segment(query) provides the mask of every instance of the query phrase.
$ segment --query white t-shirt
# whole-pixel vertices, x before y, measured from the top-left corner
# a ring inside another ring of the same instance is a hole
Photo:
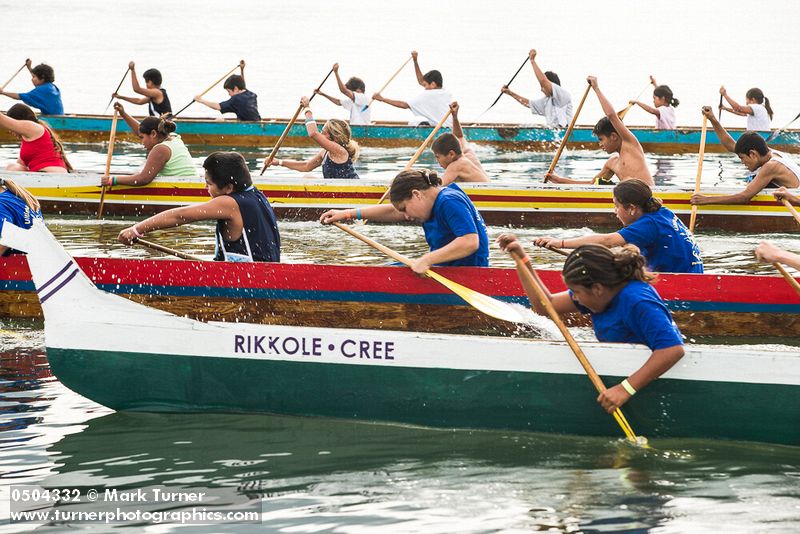
[[[417,125],[426,121],[433,125],[437,125],[447,113],[452,99],[451,93],[442,89],[433,89],[424,91],[408,101],[409,107],[411,111],[415,116],[409,123],[411,125]],[[447,128],[452,126],[452,118],[450,116],[444,124]]]
[[[368,125],[371,121],[371,110],[368,106],[370,98],[363,93],[353,92],[354,100],[351,100],[345,96],[340,100],[342,107],[350,112],[350,117],[349,121],[350,125]]]
[[[676,129],[676,115],[675,108],[671,106],[661,106],[657,108],[659,114],[656,118],[656,129],[665,130],[672,130]]]
[[[563,128],[568,126],[573,116],[573,108],[570,94],[557,84],[551,82],[552,88],[552,95],[535,100],[529,100],[529,107],[534,115],[544,115],[547,126],[553,128]]]
[[[748,130],[759,131],[770,131],[770,120],[769,115],[764,105],[760,104],[748,104],[753,113],[747,116],[747,121],[746,126]]]

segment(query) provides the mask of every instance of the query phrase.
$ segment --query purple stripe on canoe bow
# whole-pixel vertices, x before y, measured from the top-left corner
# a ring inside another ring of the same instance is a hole
[[[40,303],[42,304],[61,289],[69,282],[78,274],[79,270],[76,265],[74,270],[70,274],[69,276],[44,297],[40,297]]]
[[[71,259],[62,269],[38,289],[36,293],[40,293],[43,291],[52,283],[58,278],[74,263]]]

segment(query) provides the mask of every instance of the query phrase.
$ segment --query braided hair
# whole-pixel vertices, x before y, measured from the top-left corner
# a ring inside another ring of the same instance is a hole
[[[616,287],[633,280],[651,282],[655,277],[645,269],[646,261],[636,246],[628,244],[622,247],[609,248],[599,244],[587,244],[577,248],[570,253],[565,262],[562,273],[565,281],[570,285],[580,285],[588,288],[597,283],[607,287]]]

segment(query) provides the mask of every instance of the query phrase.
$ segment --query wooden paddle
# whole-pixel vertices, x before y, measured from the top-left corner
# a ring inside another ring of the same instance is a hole
[[[106,165],[103,177],[107,179],[110,175],[110,169],[113,153],[118,117],[118,113],[115,108],[112,119]],[[102,188],[99,206],[98,208],[97,219],[101,220],[104,206],[104,201],[107,189],[110,190],[111,186],[103,186]]]
[[[517,269],[521,276],[525,278],[526,284],[532,287],[540,303],[546,310],[551,319],[556,325],[584,369],[595,388],[600,394],[607,389],[582,350],[575,340],[542,288],[531,272],[532,266],[527,262],[516,252],[510,252],[517,265]],[[635,443],[639,442],[635,434],[620,408],[616,408],[613,414],[615,419],[629,440]]]
[[[3,91],[7,85],[11,83],[21,71],[27,67],[27,60],[2,86],[0,86],[0,91]]]
[[[109,101],[109,102],[103,112],[104,115],[106,111],[107,111],[112,102],[113,102],[114,98],[113,94],[114,94],[118,93],[121,87],[124,82],[130,71],[130,67],[128,67],[123,76],[116,89],[112,95],[112,96]]]
[[[424,274],[441,284],[464,300],[479,311],[494,318],[515,323],[523,323],[527,321],[517,310],[505,303],[480,293],[450,280],[429,269]],[[406,257],[387,247],[369,238],[347,226],[334,222],[333,225],[404,265],[411,267],[412,261]]]
[[[636,103],[631,102],[628,106],[618,113],[619,118],[622,120],[625,116]],[[637,96],[634,100],[634,102],[639,100],[646,90],[650,87],[651,83],[648,83],[643,89]]]
[[[404,171],[411,169],[438,132],[452,113],[452,109],[449,109],[445,115],[426,138],[409,161],[408,161],[403,170]],[[382,204],[388,195],[391,188],[387,188],[377,204]]]
[[[790,212],[798,223],[800,223],[800,214],[797,210],[788,200],[784,198],[782,202],[784,205]]]
[[[800,295],[800,285],[794,277],[792,277],[780,263],[776,262],[772,264],[775,268],[775,269],[779,271],[790,286]]]
[[[591,89],[591,85],[589,84],[575,112],[566,132],[562,139],[558,149],[549,167],[547,174],[554,172],[561,155],[573,130],[588,94]],[[547,182],[547,178],[545,178],[545,182]]]
[[[552,246],[543,246],[541,247],[550,250],[559,254],[563,256],[567,256],[571,253],[570,252],[561,248],[559,248]]]
[[[704,114],[702,125],[698,161],[694,194],[699,194],[700,190],[706,140],[707,128],[707,118]],[[693,234],[696,221],[698,206],[693,204],[691,210],[689,230]]]
[[[217,80],[204,91],[197,96],[202,97],[210,91],[229,76],[237,69],[242,69],[243,73],[244,64],[244,60],[240,60],[239,64],[238,64],[224,75]],[[192,101],[177,112],[171,115],[173,118],[177,116],[184,111],[193,104],[195,103],[194,98]]]
[[[388,86],[400,73],[405,67],[414,57],[410,56],[402,65],[390,78],[381,88],[377,93],[381,94]],[[371,98],[367,105],[362,109],[362,112],[366,110],[374,102],[374,98]]]
[[[300,104],[276,143],[273,148],[263,166],[260,175],[263,175],[266,170],[270,165],[298,117],[303,108],[303,104]],[[313,99],[333,72],[332,68],[309,98],[309,104]]]
[[[189,254],[158,244],[138,238],[137,238],[132,241],[151,249],[173,255],[182,259],[197,261],[205,261],[203,258]]]

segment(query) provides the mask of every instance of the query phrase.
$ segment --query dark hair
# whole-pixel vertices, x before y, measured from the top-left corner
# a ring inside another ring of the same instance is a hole
[[[546,71],[544,74],[547,79],[551,82],[556,84],[560,86],[561,85],[560,80],[560,79],[557,74],[551,71]]]
[[[152,68],[147,70],[143,72],[143,79],[146,81],[151,81],[155,86],[160,86],[162,82],[162,75],[159,70],[155,69],[156,68]]]
[[[562,272],[565,282],[570,285],[578,285],[589,287],[596,283],[609,287],[616,287],[629,281],[634,280],[649,282],[655,277],[645,269],[646,261],[636,246],[630,244],[612,249],[600,244],[587,244],[574,249],[566,258]]]
[[[206,171],[211,181],[220,189],[232,183],[235,192],[241,192],[252,185],[252,179],[244,157],[239,152],[223,152],[219,151],[210,154],[203,163],[203,167]]]
[[[736,142],[734,151],[737,155],[742,154],[748,155],[751,150],[754,150],[763,157],[769,153],[769,149],[765,140],[761,135],[754,131],[744,131]]]
[[[363,80],[357,77],[352,77],[345,83],[345,87],[351,91],[356,91],[361,90],[362,92],[366,90],[365,84]]]
[[[773,118],[773,111],[770,104],[769,99],[764,95],[763,91],[758,88],[752,88],[747,91],[746,96],[747,99],[754,99],[758,103],[764,105],[768,113],[770,120]]]
[[[46,122],[39,120],[31,108],[26,105],[21,103],[15,104],[6,112],[7,116],[16,120],[25,120],[34,122],[43,126],[49,133],[54,147],[64,163],[68,172],[72,172],[73,168],[68,160],[59,137],[57,135]]]
[[[679,104],[679,100],[675,98],[671,89],[666,85],[659,85],[653,90],[653,95],[657,97],[664,98],[668,104],[673,107],[677,107]]]
[[[640,207],[644,213],[652,213],[657,211],[663,206],[660,200],[652,196],[652,191],[646,183],[638,179],[627,179],[616,185],[613,190],[613,195],[619,203],[625,206],[633,206]]]
[[[428,83],[435,83],[439,88],[443,88],[443,78],[441,73],[437,70],[432,70],[424,74],[423,80]]]
[[[423,169],[421,170],[406,170],[399,173],[391,183],[389,196],[390,200],[393,204],[407,200],[411,198],[413,189],[422,191],[442,185],[442,181],[438,176],[436,172]]]
[[[139,132],[143,134],[148,135],[155,131],[161,136],[166,138],[172,133],[176,131],[176,125],[171,119],[170,121],[171,114],[166,114],[165,116],[159,117],[147,117],[142,120],[139,125]]]
[[[225,80],[224,85],[224,89],[229,90],[233,90],[237,88],[241,90],[245,90],[246,88],[244,77],[240,75],[231,75]]]
[[[52,83],[55,81],[54,72],[53,68],[43,63],[32,68],[31,71],[33,75],[47,83],[47,82]]]
[[[451,133],[444,133],[437,138],[432,144],[431,148],[434,154],[438,154],[445,155],[452,151],[457,155],[463,154],[460,143],[457,137]]]
[[[611,120],[607,117],[602,117],[596,124],[593,129],[593,134],[598,137],[602,135],[605,136],[609,136],[612,134],[618,134]]]

